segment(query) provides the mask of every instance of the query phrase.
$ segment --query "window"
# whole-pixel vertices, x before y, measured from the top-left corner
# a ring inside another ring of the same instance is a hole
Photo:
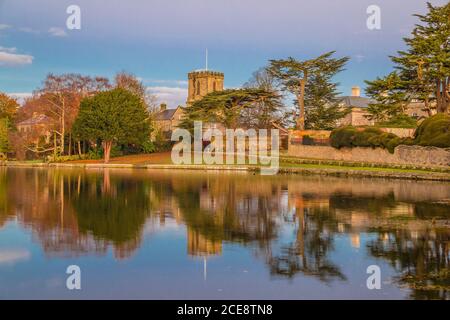
[[[200,95],[200,83],[198,80],[197,83],[196,87],[197,93],[195,94]]]

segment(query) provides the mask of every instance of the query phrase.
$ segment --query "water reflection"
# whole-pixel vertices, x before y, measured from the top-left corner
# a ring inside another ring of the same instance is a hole
[[[361,254],[386,261],[397,271],[395,282],[410,289],[410,298],[450,298],[449,250],[450,236],[450,184],[438,183],[358,179],[350,180],[334,178],[277,176],[265,177],[242,174],[210,174],[195,172],[170,172],[118,170],[90,170],[0,169],[0,228],[10,221],[17,221],[22,228],[32,231],[35,240],[49,257],[67,258],[85,255],[104,256],[111,247],[117,260],[131,258],[140,249],[144,234],[163,229],[168,221],[186,228],[186,255],[205,258],[221,255],[224,244],[231,243],[248,249],[260,262],[264,263],[272,276],[282,279],[291,279],[298,275],[315,278],[325,283],[346,283],[353,275],[342,268],[334,257],[340,253],[336,246],[336,239],[342,235],[349,235],[349,246],[360,250]],[[367,234],[376,236],[362,246],[361,236]]]

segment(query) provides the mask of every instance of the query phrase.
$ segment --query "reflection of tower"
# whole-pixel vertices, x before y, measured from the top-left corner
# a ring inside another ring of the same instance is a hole
[[[220,255],[222,251],[222,245],[220,241],[209,240],[207,239],[197,231],[193,230],[194,229],[188,227],[187,233],[188,251],[188,255],[196,257],[203,257],[203,268],[204,280],[206,280],[207,272],[207,259],[209,256]]]
[[[360,248],[360,244],[361,240],[360,241],[360,236],[361,235],[354,233],[350,235],[351,239],[351,246],[354,248]]]
[[[193,230],[192,228],[188,228],[187,240],[188,242],[188,254],[191,256],[199,256],[204,257],[202,256],[220,255],[222,251],[222,246],[221,242],[207,239],[197,231]]]
[[[196,101],[201,100],[206,94],[218,91],[223,91],[224,87],[224,74],[220,72],[217,72],[205,70],[196,70],[188,74],[188,93],[187,106],[191,105]]]

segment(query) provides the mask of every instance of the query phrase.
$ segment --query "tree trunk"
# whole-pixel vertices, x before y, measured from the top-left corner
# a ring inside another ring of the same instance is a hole
[[[304,77],[300,82],[300,92],[297,98],[298,99],[299,107],[299,113],[300,111],[299,117],[297,120],[297,129],[301,130],[305,130],[305,105],[304,101],[305,97],[305,90],[307,78],[307,74],[305,71],[305,75]]]
[[[73,134],[69,133],[69,149],[68,151],[70,157],[72,154],[72,135]]]
[[[443,104],[442,109],[444,113],[448,112],[450,107],[450,77],[446,78],[444,78],[442,82],[442,94]]]
[[[60,152],[62,157],[64,155],[65,147],[65,102],[66,101],[62,100],[62,105],[61,124],[61,147]]]
[[[54,142],[53,140],[54,146],[54,161],[56,161],[57,153],[57,143],[56,132],[54,132]]]
[[[448,90],[449,90],[448,85],[449,85],[446,78],[442,79],[438,79],[436,82],[436,101],[437,105],[436,108],[438,113],[445,113],[448,111],[450,104],[450,96]]]
[[[109,163],[110,158],[110,154],[112,145],[112,141],[105,141],[104,143],[103,141],[104,157],[104,163]]]
[[[78,139],[77,143],[78,149],[78,153],[81,158],[82,152],[81,147],[81,143]]]

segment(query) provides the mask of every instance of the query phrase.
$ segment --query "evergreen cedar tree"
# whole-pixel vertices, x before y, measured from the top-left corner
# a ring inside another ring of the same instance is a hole
[[[108,91],[99,93],[95,96],[83,99],[80,106],[79,114],[74,125],[74,132],[79,138],[89,140],[101,140],[104,152],[104,159],[105,163],[109,162],[112,147],[114,143],[139,145],[148,140],[150,134],[149,117],[145,104],[140,97],[124,89],[118,88]]]
[[[339,83],[333,83],[332,78],[338,73],[343,70],[345,65],[349,59],[348,57],[338,58],[333,58],[334,50],[313,59],[301,61],[291,57],[283,60],[270,60],[268,71],[273,77],[279,80],[282,90],[289,92],[295,96],[299,114],[296,120],[296,128],[300,130],[305,130],[306,112],[307,104],[310,104],[309,110],[311,113],[308,119],[312,122],[311,127],[315,128],[332,127],[336,120],[343,117],[346,113],[341,113],[338,106],[338,93],[336,89]],[[319,118],[324,116],[325,125],[318,122]]]
[[[425,111],[431,116],[433,107],[439,113],[447,113],[450,108],[450,94],[448,89],[450,85],[450,3],[440,7],[427,3],[428,11],[425,15],[415,15],[420,21],[413,30],[410,37],[404,39],[407,49],[403,51],[399,51],[397,56],[390,57],[395,65],[395,71],[385,77],[370,81],[366,81],[367,85],[366,94],[378,102],[371,105],[368,110],[371,114],[372,120],[385,121],[404,112],[407,105],[414,99],[423,103]]]
[[[252,109],[262,102],[268,107],[268,113],[276,112],[281,104],[280,101],[281,97],[276,93],[268,90],[253,88],[246,88],[244,89],[232,89],[213,92],[208,94],[200,100],[195,102],[189,107],[185,109],[185,113],[180,126],[187,129],[192,129],[194,121],[199,120],[207,122],[215,122],[223,124],[227,128],[235,129],[239,127],[248,127],[248,122],[243,115],[247,109]]]

